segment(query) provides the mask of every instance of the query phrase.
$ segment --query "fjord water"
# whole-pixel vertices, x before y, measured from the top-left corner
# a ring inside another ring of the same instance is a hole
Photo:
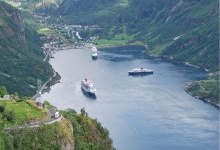
[[[187,82],[205,78],[205,72],[199,69],[194,68],[178,64],[174,64],[160,58],[152,58],[143,54],[141,47],[126,47],[120,48],[98,49],[98,60],[92,60],[90,49],[76,49],[56,52],[55,59],[51,59],[50,62],[55,70],[61,75],[61,82],[51,87],[51,91],[42,95],[42,99],[48,101],[61,110],[72,108],[79,112],[81,108],[85,108],[91,118],[98,119],[104,127],[108,129],[113,140],[114,147],[120,150],[200,150],[218,150],[219,146],[219,110],[209,104],[194,98],[184,91],[184,87]],[[88,97],[82,93],[80,83],[85,77],[93,82],[97,89],[97,95],[96,99]],[[134,68],[140,67],[154,69],[154,74],[143,76],[128,76],[127,72]]]

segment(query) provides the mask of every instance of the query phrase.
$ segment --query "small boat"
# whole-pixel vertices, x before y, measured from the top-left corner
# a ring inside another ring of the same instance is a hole
[[[92,47],[91,52],[93,53],[91,55],[93,59],[97,59],[97,48],[96,47]]]
[[[142,75],[149,74],[153,74],[153,70],[151,69],[139,68],[135,68],[130,71],[128,71],[128,74],[131,75]]]
[[[84,92],[90,95],[95,95],[96,93],[96,89],[93,83],[87,79],[85,77],[85,79],[81,81],[81,88],[83,91]]]

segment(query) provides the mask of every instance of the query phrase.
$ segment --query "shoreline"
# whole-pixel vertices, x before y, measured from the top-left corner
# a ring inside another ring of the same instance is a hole
[[[217,108],[218,110],[220,107],[220,105],[212,102],[213,101],[211,101],[207,99],[202,98],[198,96],[196,96],[191,93],[187,90],[187,86],[189,86],[189,84],[187,83],[184,88],[185,92],[190,95],[196,99],[198,99],[204,102],[205,103],[209,104]]]
[[[47,80],[48,83],[44,83],[46,87],[46,89],[42,89],[41,95],[42,94],[43,94],[47,92],[49,93],[51,89],[51,87],[55,85],[56,84],[61,83],[61,81],[60,81],[62,77],[61,77],[59,73],[54,70],[54,76],[49,78],[48,82]],[[63,47],[56,50],[56,52],[63,51],[64,51],[79,49],[85,50],[91,47],[88,46],[84,46],[84,47],[77,48],[66,46],[67,47]],[[48,64],[49,62],[51,58],[49,58],[48,60]],[[55,59],[54,56],[53,59]],[[35,95],[37,95],[36,93]]]

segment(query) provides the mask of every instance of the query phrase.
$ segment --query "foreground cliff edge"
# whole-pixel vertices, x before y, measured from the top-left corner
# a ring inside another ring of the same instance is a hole
[[[45,100],[43,107],[39,107],[33,100],[28,100],[16,99],[6,100],[0,99],[0,149],[4,150],[13,149],[62,149],[66,150],[83,149],[93,149],[114,150],[112,141],[109,137],[109,132],[106,128],[102,127],[101,123],[96,120],[89,117],[84,108],[82,108],[79,115],[74,109],[68,109],[63,111],[59,111],[60,115],[58,118],[54,117],[54,112],[58,111],[55,107],[51,105]]]

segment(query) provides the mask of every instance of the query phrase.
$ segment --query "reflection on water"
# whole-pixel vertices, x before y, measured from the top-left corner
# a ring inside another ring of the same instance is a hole
[[[131,74],[129,75],[128,73],[128,76],[135,77],[142,77],[142,78],[146,76],[150,76],[154,74],[152,73],[148,73],[150,74]]]
[[[99,49],[98,59],[94,61],[91,58],[91,50],[77,50],[57,52],[55,58],[50,61],[55,70],[61,75],[61,83],[53,86],[51,91],[42,95],[42,99],[47,100],[59,109],[63,109],[72,108],[79,112],[81,108],[85,108],[90,117],[98,119],[109,131],[115,147],[120,150],[143,150],[147,149],[154,150],[159,150],[163,149],[172,150],[217,150],[219,145],[219,110],[212,106],[189,95],[183,90],[187,82],[199,79],[204,79],[206,76],[204,71],[195,68],[189,67],[179,64],[173,64],[159,58],[154,58],[144,55],[142,48],[132,47],[123,48],[105,49]],[[80,80],[87,77],[95,83],[97,88],[96,99],[91,99],[81,92]],[[154,69],[154,74],[143,76],[129,76],[127,72],[135,68],[141,68],[139,67]]]

